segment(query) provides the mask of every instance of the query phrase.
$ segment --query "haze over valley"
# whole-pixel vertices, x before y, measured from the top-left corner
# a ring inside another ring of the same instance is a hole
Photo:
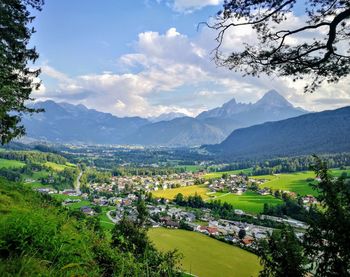
[[[57,277],[77,276],[96,277],[321,277],[350,277],[350,0],[246,0],[139,0],[127,1],[105,0],[94,1],[82,0],[0,0],[0,276]]]

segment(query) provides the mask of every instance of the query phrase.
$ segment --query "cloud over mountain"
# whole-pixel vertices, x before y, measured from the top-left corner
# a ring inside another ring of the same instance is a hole
[[[279,78],[262,76],[258,79],[250,77],[242,78],[240,74],[216,66],[210,53],[214,46],[215,31],[205,28],[201,29],[195,36],[191,37],[181,33],[176,28],[170,28],[163,33],[148,31],[139,33],[136,40],[133,44],[133,50],[117,58],[117,64],[113,72],[88,73],[75,76],[70,76],[54,68],[48,63],[42,66],[43,76],[53,80],[54,85],[44,82],[44,90],[34,95],[42,100],[51,99],[58,101],[66,101],[105,111],[120,116],[140,116],[149,117],[171,112],[182,113],[194,116],[205,110],[213,108],[223,102],[235,97],[238,101],[246,103],[256,101],[267,90],[272,86],[279,91],[284,91],[283,96],[296,105],[308,110],[319,110],[338,107],[350,103],[350,96],[347,89],[350,84],[349,77],[336,85],[325,85],[312,95],[303,93],[304,82],[294,82],[288,78]],[[229,32],[223,46],[226,51],[233,50],[232,45],[241,45],[243,41],[248,41],[252,39],[253,31],[248,29],[238,33]],[[185,2],[190,6],[200,5],[200,1],[177,1],[177,5],[184,5]],[[290,14],[292,24],[298,24],[298,18]],[[214,4],[219,1],[204,1],[203,5]]]

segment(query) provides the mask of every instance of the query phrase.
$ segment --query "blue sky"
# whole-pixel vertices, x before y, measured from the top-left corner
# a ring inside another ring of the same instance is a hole
[[[36,65],[41,67],[43,86],[34,96],[39,100],[50,99],[75,103],[81,103],[91,108],[112,113],[119,116],[151,116],[174,111],[194,115],[203,110],[218,106],[234,97],[241,102],[255,101],[270,89],[276,89],[295,105],[310,110],[317,110],[336,107],[342,105],[341,99],[348,101],[348,94],[338,91],[343,87],[337,88],[339,101],[334,101],[333,88],[325,87],[321,95],[305,95],[302,90],[302,84],[297,84],[277,78],[242,78],[240,75],[215,66],[210,53],[215,46],[215,32],[203,27],[197,30],[198,23],[206,20],[220,9],[222,0],[116,0],[46,0],[45,5],[34,22],[37,32],[33,37],[31,43],[37,47],[40,57]],[[229,50],[249,38],[250,31],[233,34],[225,44]],[[298,12],[293,18],[296,22],[302,16]]]

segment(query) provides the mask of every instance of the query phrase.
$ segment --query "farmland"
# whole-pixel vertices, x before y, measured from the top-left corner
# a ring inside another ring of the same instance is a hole
[[[257,276],[260,269],[258,258],[255,255],[241,249],[216,240],[201,234],[194,232],[179,230],[173,230],[161,228],[154,228],[149,230],[149,236],[159,250],[166,251],[174,249],[178,249],[184,256],[182,260],[182,267],[184,271],[203,277],[214,276]]]
[[[308,194],[315,195],[317,194],[308,183],[314,183],[313,179],[315,178],[315,173],[311,171],[307,171],[305,172],[301,172],[284,174],[270,175],[255,176],[252,178],[258,179],[262,179],[269,180],[262,185],[264,187],[268,187],[274,190],[282,190],[291,191],[297,193],[301,195],[306,195]]]
[[[73,164],[67,163],[67,165],[58,164],[53,162],[46,162],[42,165],[46,165],[45,166],[50,168],[55,171],[63,171],[65,168],[70,167],[75,167],[75,165]]]
[[[227,174],[229,175],[234,174],[238,174],[242,173],[248,175],[250,174],[252,170],[251,168],[246,168],[248,169],[232,170],[232,171],[214,172],[208,173],[203,176],[203,178],[207,180],[212,179],[216,179],[221,178],[223,174]]]
[[[24,166],[25,164],[22,162],[14,160],[2,159],[0,157],[0,168],[20,168]]]
[[[177,168],[181,168],[188,172],[196,172],[202,169],[203,169],[203,167],[198,165],[178,165],[174,167]]]
[[[270,205],[274,205],[281,204],[282,200],[274,197],[270,195],[260,195],[254,192],[250,192],[248,191],[241,195],[222,193],[215,193],[214,195],[216,200],[220,200],[229,204],[233,205],[235,209],[239,209],[244,211],[250,213],[256,214],[262,212],[263,210],[264,203],[268,203]]]
[[[178,193],[182,193],[183,195],[187,197],[196,193],[202,197],[203,199],[207,199],[208,198],[207,194],[208,192],[208,188],[207,190],[206,186],[200,185],[193,185],[195,186],[190,186],[177,188],[164,190],[160,190],[152,192],[153,196],[160,198],[173,199]]]

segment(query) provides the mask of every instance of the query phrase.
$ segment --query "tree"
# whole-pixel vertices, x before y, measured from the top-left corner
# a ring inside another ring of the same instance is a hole
[[[259,76],[261,72],[269,75],[276,74],[280,76],[292,76],[295,80],[310,76],[311,80],[304,90],[312,92],[325,80],[332,83],[350,74],[350,51],[349,47],[350,35],[350,25],[348,21],[350,17],[350,1],[344,0],[312,0],[304,1],[305,14],[303,18],[304,24],[287,28],[283,26],[283,22],[288,22],[294,12],[301,7],[295,3],[302,1],[290,0],[248,0],[244,1],[230,0],[223,3],[223,9],[219,11],[213,24],[206,23],[209,27],[218,31],[217,39],[218,45],[214,51],[216,62],[220,65],[227,67],[232,70],[244,72],[245,75]],[[244,50],[233,52],[227,55],[222,53],[222,46],[226,33],[230,30],[236,31],[243,26],[250,26],[256,33],[256,44],[244,43]]]
[[[30,15],[28,8],[30,7],[34,9],[40,10],[43,4],[43,0],[2,0],[0,4],[0,101],[0,136],[1,144],[5,144],[12,139],[25,133],[24,126],[19,125],[23,113],[32,113],[40,111],[26,107],[25,101],[31,100],[30,95],[33,89],[39,89],[40,83],[34,81],[39,74],[40,70],[30,68],[30,63],[35,62],[38,56],[35,48],[30,48],[28,45],[31,35],[36,31],[28,25],[33,22],[34,17]]]
[[[174,201],[175,203],[179,205],[183,205],[183,204],[185,201],[185,199],[182,193],[179,193],[175,196]]]
[[[280,230],[276,230],[268,237],[267,241],[263,240],[258,243],[258,252],[261,264],[265,267],[263,269],[260,273],[260,276],[266,277],[270,276],[279,277],[299,277],[304,276],[307,272],[306,266],[308,261],[303,254],[303,248],[301,243],[296,236],[293,229],[289,226],[285,226]]]
[[[246,231],[244,229],[240,229],[238,233],[239,240],[240,238],[241,240],[244,239],[245,235],[246,237]]]
[[[143,256],[149,244],[146,232],[143,228],[140,228],[138,224],[136,224],[125,217],[123,217],[119,223],[120,224],[116,224],[112,232],[112,246],[126,252],[130,252],[137,256]]]
[[[317,158],[315,169],[317,175],[322,180],[315,186],[319,193],[318,200],[323,208],[319,209],[312,209],[316,215],[310,223],[310,227],[305,236],[305,245],[306,253],[315,261],[314,265],[317,276],[350,276],[350,243],[348,238],[350,237],[350,182],[343,177],[335,179],[329,174],[326,164]]]
[[[137,207],[138,216],[137,217],[138,221],[138,225],[143,227],[147,219],[149,214],[146,206],[144,201],[140,196],[138,200]]]

